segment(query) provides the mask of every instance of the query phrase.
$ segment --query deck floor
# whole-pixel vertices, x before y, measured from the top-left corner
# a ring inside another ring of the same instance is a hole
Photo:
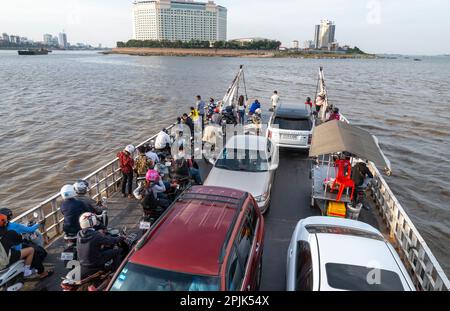
[[[276,174],[272,192],[271,206],[265,216],[265,239],[263,259],[263,270],[261,290],[266,291],[285,291],[285,277],[287,249],[294,229],[299,220],[307,217],[320,215],[319,209],[310,209],[311,195],[312,189],[310,175],[311,163],[305,152],[280,150],[280,164]],[[108,213],[110,220],[109,227],[119,229],[125,226],[131,231],[138,231],[138,221],[142,215],[142,211],[137,201],[124,198],[117,193],[108,200]],[[56,272],[53,276],[41,282],[26,282],[26,290],[42,290],[57,291],[61,290],[60,286],[61,278],[67,274],[68,270],[64,268],[64,263],[58,259],[63,249],[63,242],[61,238],[48,248],[47,266],[51,267]],[[361,214],[361,219],[379,228],[379,222],[372,213],[364,210]],[[204,180],[212,167],[203,161],[199,161],[202,176]]]

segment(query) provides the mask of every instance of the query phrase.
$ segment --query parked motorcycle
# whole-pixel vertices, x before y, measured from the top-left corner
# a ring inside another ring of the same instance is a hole
[[[71,261],[72,269],[63,279],[61,283],[61,288],[65,291],[102,291],[107,287],[115,272],[112,268],[112,259],[110,262],[106,263],[103,269],[99,270],[93,270],[83,269],[80,265],[78,261]],[[122,250],[122,258],[125,258],[137,241],[138,237],[136,233],[128,234],[126,232],[126,227],[119,234],[121,240],[117,246]]]

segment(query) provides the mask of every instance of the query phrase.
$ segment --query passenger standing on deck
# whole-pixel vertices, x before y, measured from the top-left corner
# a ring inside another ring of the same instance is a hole
[[[190,111],[191,117],[194,122],[199,122],[200,117],[199,112],[195,107],[190,107]]]
[[[187,113],[185,113],[184,115],[183,113],[182,119],[183,123],[187,125],[189,128],[191,132],[190,135],[191,137],[194,136],[194,124],[193,120],[189,117]]]
[[[305,106],[309,107],[310,112],[312,113],[312,108],[313,104],[310,97],[307,97],[306,99]]]
[[[133,198],[132,190],[133,176],[134,161],[132,156],[135,150],[134,146],[128,145],[123,151],[118,153],[117,156],[119,158],[120,166],[121,171],[123,176],[122,183],[122,191],[123,197],[127,197],[127,191],[128,193],[128,198]],[[128,190],[127,188],[128,185]]]
[[[245,99],[243,95],[240,95],[238,101],[238,108],[239,124],[244,125],[245,121],[245,114],[246,108]]]
[[[320,110],[325,103],[325,95],[321,93],[320,93],[317,98],[315,102],[316,111],[318,114]]]
[[[272,104],[272,110],[273,112],[276,108],[279,102],[280,98],[277,91],[275,90],[271,98]]]
[[[197,104],[197,109],[199,113],[201,121],[202,130],[204,129],[205,121],[205,115],[206,103],[202,100],[200,95],[197,95],[197,101],[196,106]]]

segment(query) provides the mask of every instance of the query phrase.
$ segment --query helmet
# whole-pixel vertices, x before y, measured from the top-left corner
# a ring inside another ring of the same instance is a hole
[[[87,181],[83,180],[79,180],[73,185],[75,193],[81,195],[86,194],[89,188],[89,184]]]
[[[2,227],[6,227],[8,223],[8,220],[6,215],[2,214],[0,214],[0,228]]]
[[[334,114],[335,113],[339,113],[339,107],[338,109],[337,107],[333,109]]]
[[[160,177],[158,172],[155,170],[149,170],[146,175],[146,180],[149,182],[155,182],[159,181],[159,177]]]
[[[91,228],[96,226],[98,223],[97,217],[94,213],[90,213],[88,212],[82,214],[79,219],[80,227],[83,229]]]
[[[214,111],[216,113],[220,113],[220,109],[219,108],[215,108]]]
[[[3,208],[1,209],[0,210],[0,214],[4,215],[6,216],[8,221],[10,221],[12,218],[13,214],[11,210],[7,208]]]
[[[257,114],[261,114],[262,112],[263,111],[259,108],[255,110],[256,115]]]
[[[163,128],[162,131],[163,132],[167,134],[169,134],[169,131],[165,128]]]
[[[124,150],[131,154],[133,154],[135,151],[135,147],[132,145],[128,145]]]
[[[66,185],[62,187],[60,193],[63,200],[67,200],[75,197],[76,195],[73,185]]]

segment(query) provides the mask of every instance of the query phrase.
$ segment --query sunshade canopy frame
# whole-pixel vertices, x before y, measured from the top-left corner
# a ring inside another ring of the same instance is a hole
[[[313,157],[341,152],[347,152],[356,156],[361,159],[367,160],[372,162],[378,167],[386,170],[391,171],[391,166],[389,161],[383,153],[378,143],[377,138],[368,132],[362,129],[341,121],[334,120],[322,124],[314,128],[309,156]]]

